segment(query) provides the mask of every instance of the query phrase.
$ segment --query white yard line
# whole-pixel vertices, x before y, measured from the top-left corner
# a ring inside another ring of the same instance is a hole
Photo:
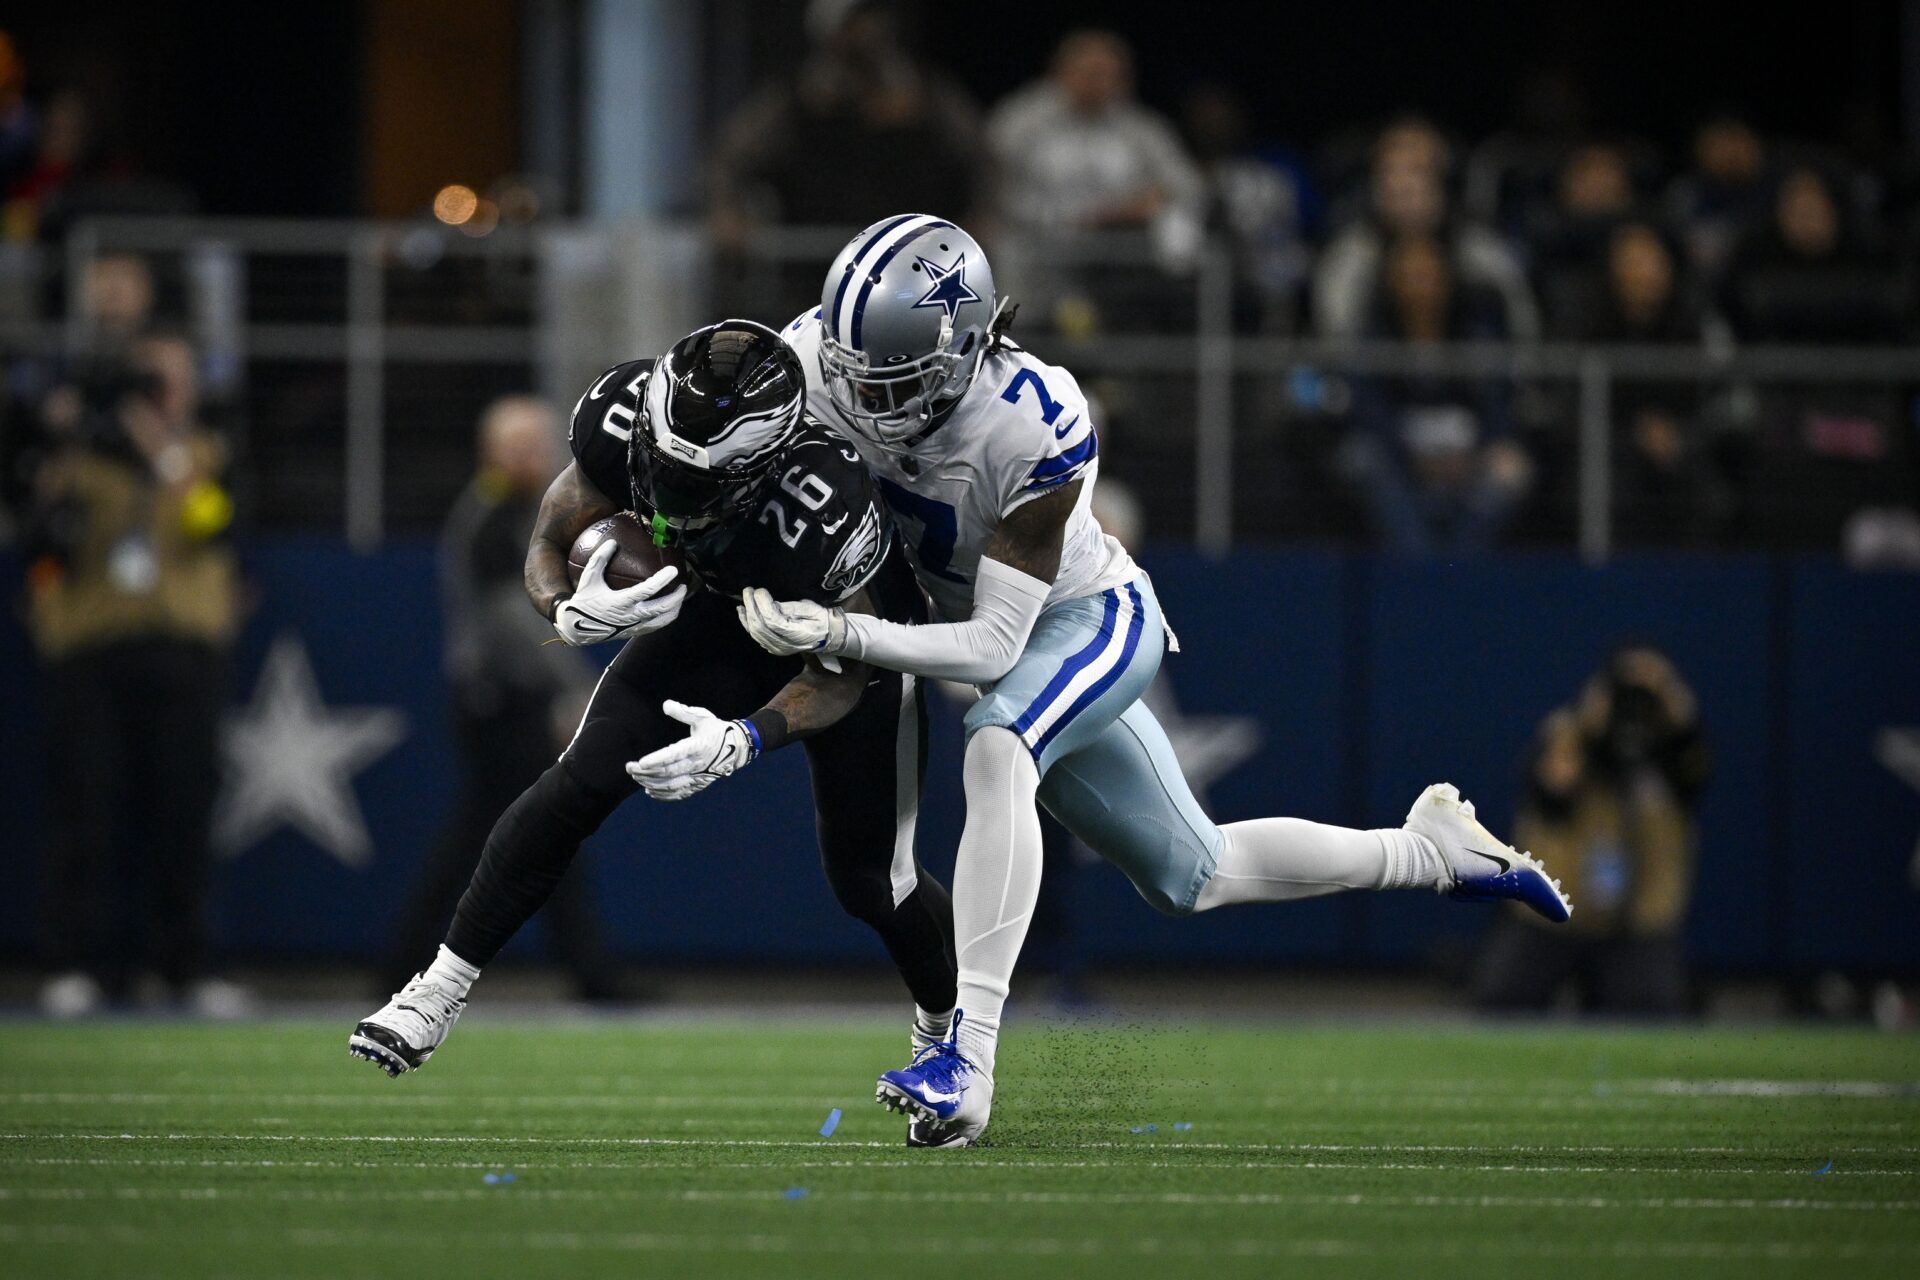
[[[810,1189],[804,1198],[865,1203],[923,1203],[1316,1207],[1535,1208],[1599,1210],[1897,1212],[1920,1211],[1920,1199],[1846,1201],[1780,1197],[1657,1197],[1343,1194],[1309,1193],[1087,1192],[1036,1190],[915,1192],[898,1190]],[[283,1189],[249,1185],[237,1187],[156,1188],[130,1187],[90,1188],[0,1188],[0,1201],[74,1201],[97,1200],[160,1201],[382,1202],[395,1201],[451,1202],[516,1200],[606,1202],[654,1201],[739,1203],[778,1202],[792,1198],[783,1190],[594,1188],[392,1188],[371,1190]]]
[[[1589,1093],[1596,1087],[1657,1094],[1698,1091],[1763,1096],[1794,1096],[1811,1093],[1869,1096],[1920,1096],[1920,1079],[1613,1076],[1598,1069],[1590,1074],[1501,1077],[1494,1076],[1441,1080],[1338,1076],[1279,1076],[1274,1080],[1286,1092],[1267,1095],[1272,1100],[1302,1093],[1402,1094],[1417,1084],[1422,1094],[1500,1095],[1513,1089]],[[647,1074],[589,1075],[567,1074],[568,1083],[611,1090],[648,1088],[704,1065],[724,1065],[733,1059],[716,1057],[711,1064],[698,1057],[678,1058]],[[530,1072],[502,1073],[434,1068],[443,1083],[492,1087],[525,1085]],[[271,1083],[283,1075],[283,1067],[251,1070],[241,1062],[227,1078]],[[1204,1075],[1168,1074],[1160,1082],[1172,1088],[1206,1089],[1213,1082]],[[846,1079],[843,1073],[821,1071],[783,1077],[788,1083],[828,1085]],[[181,1054],[159,1060],[157,1065],[178,1067],[184,1079],[189,1056]],[[365,1075],[371,1085],[379,1082],[341,1055],[348,1074]],[[72,1063],[63,1057],[40,1064],[68,1069]],[[308,1061],[304,1057],[287,1061],[286,1066]],[[686,1096],[723,1096],[692,1091]],[[27,1060],[16,1055],[14,1066]]]
[[[443,1144],[456,1143],[621,1146],[817,1147],[844,1146],[891,1148],[901,1145],[897,1142],[803,1139],[799,1140],[641,1137],[565,1137],[482,1135],[371,1135],[158,1133],[142,1134],[124,1133],[0,1133],[0,1141],[32,1140],[90,1142],[151,1141],[218,1142],[282,1142],[291,1143],[340,1142],[378,1144]]]
[[[838,1147],[897,1148],[898,1142],[872,1140],[760,1139],[653,1137],[474,1135],[356,1135],[170,1132],[166,1133],[0,1133],[0,1140],[28,1140],[92,1142],[155,1141],[428,1144],[458,1143],[644,1146],[787,1147],[830,1149]],[[1753,1147],[1674,1145],[1507,1144],[1228,1143],[1142,1137],[1139,1141],[1113,1140],[1049,1143],[1049,1150],[1194,1150],[1224,1152],[1337,1153],[1550,1154],[1602,1155],[1609,1154],[1711,1155],[1754,1154]],[[1819,1154],[1920,1155],[1920,1145],[1821,1145]],[[1769,1153],[1790,1159],[1794,1152],[1780,1151]],[[1007,1148],[1008,1155],[1017,1153],[1021,1148]]]
[[[851,1169],[909,1169],[960,1172],[1041,1169],[1167,1169],[1171,1170],[1226,1169],[1280,1173],[1299,1170],[1544,1174],[1803,1177],[1812,1171],[1790,1167],[1611,1165],[1481,1164],[1452,1162],[1384,1163],[1368,1161],[1243,1161],[1212,1159],[1127,1161],[1022,1159],[1015,1156],[1005,1161],[927,1156],[903,1159],[736,1161],[705,1166],[737,1170]],[[17,1157],[0,1154],[0,1167],[16,1165],[53,1165],[272,1168],[352,1168],[618,1170],[630,1172],[647,1167],[627,1162],[559,1161],[411,1161],[233,1160],[88,1159],[69,1157]],[[839,1146],[900,1150],[899,1143],[731,1143],[722,1141],[634,1140],[645,1145],[735,1146],[810,1146],[825,1151]],[[1901,1169],[1838,1167],[1826,1177],[1920,1177],[1920,1169]],[[546,1140],[505,1139],[514,1142]]]
[[[1736,1103],[1751,1101],[1909,1099],[1920,1101],[1920,1083],[1865,1081],[1708,1080],[1653,1079],[1612,1081],[1600,1079],[1576,1082],[1526,1082],[1513,1085],[1519,1094],[1485,1081],[1471,1090],[1434,1090],[1420,1084],[1421,1105],[1429,1109],[1498,1111],[1531,1110],[1650,1110],[1709,1102]],[[38,1091],[0,1093],[0,1106],[97,1105],[276,1105],[357,1110],[368,1106],[618,1108],[638,1106],[738,1107],[828,1104],[847,1083],[844,1077],[825,1082],[818,1092],[749,1097],[717,1093],[623,1093],[616,1086],[605,1093],[531,1094],[428,1093],[415,1089],[345,1094],[311,1094],[223,1089],[216,1092]],[[1319,1090],[1309,1081],[1297,1092],[1236,1100],[1236,1107],[1284,1111],[1301,1107],[1304,1097],[1319,1093],[1404,1093],[1408,1086]]]
[[[1895,1097],[1920,1099],[1920,1083],[1848,1080],[1686,1079],[1657,1079],[1631,1082],[1636,1087],[1643,1087],[1654,1094],[1690,1097],[1730,1097],[1774,1099],[1810,1097],[1881,1098]]]
[[[431,1094],[405,1089],[354,1095],[263,1093],[224,1091],[209,1094],[136,1092],[110,1093],[40,1092],[0,1094],[0,1106],[93,1105],[203,1105],[225,1103],[248,1106],[270,1105],[351,1109],[385,1105],[407,1107],[495,1107],[521,1109],[540,1106],[626,1108],[636,1106],[676,1107],[826,1105],[832,1100],[829,1093],[743,1096],[739,1094],[657,1094],[485,1095]]]
[[[1783,1167],[1564,1165],[1450,1163],[1446,1162],[1397,1163],[1314,1161],[1295,1162],[1207,1160],[1177,1161],[1010,1161],[1002,1163],[958,1159],[944,1168],[1004,1171],[1029,1168],[1127,1170],[1142,1168],[1171,1169],[1231,1169],[1282,1172],[1297,1170],[1336,1170],[1410,1172],[1705,1176],[1733,1175],[1800,1178],[1812,1170]],[[773,1170],[803,1168],[930,1168],[923,1160],[803,1161],[745,1162],[706,1165],[715,1168],[763,1168]],[[1920,1177],[1920,1169],[1836,1168],[1828,1176],[1857,1176]]]
[[[1561,1243],[1488,1240],[1468,1245],[1419,1240],[1346,1239],[1168,1238],[1135,1235],[1025,1240],[973,1235],[930,1241],[919,1231],[867,1237],[839,1234],[805,1237],[736,1232],[705,1234],[687,1233],[558,1231],[462,1232],[461,1247],[536,1249],[544,1251],[865,1254],[923,1256],[931,1250],[941,1254],[1071,1256],[1263,1257],[1363,1256],[1568,1258],[1663,1259],[1839,1259],[1920,1257],[1920,1247],[1904,1244],[1881,1245],[1787,1241],[1702,1242],[1588,1241]],[[399,1249],[420,1247],[423,1238],[416,1232],[366,1227],[207,1230],[203,1224],[183,1222],[167,1230],[118,1224],[89,1227],[0,1225],[0,1242],[112,1246],[192,1239],[197,1243],[274,1245],[335,1249],[354,1246]]]

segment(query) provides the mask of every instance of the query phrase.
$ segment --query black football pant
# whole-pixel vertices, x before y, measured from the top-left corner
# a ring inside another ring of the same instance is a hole
[[[461,792],[441,834],[422,861],[389,941],[390,953],[380,976],[385,990],[401,987],[444,934],[458,899],[471,877],[488,835],[512,799],[532,785],[554,763],[554,697],[513,693],[490,687],[469,690],[454,686],[454,727],[462,764]],[[587,1000],[617,998],[623,991],[606,951],[586,864],[576,864],[556,885],[543,910],[554,958],[567,970],[578,995]]]
[[[145,964],[177,988],[204,975],[206,961],[205,896],[210,864],[209,832],[220,772],[219,732],[224,700],[224,655],[209,644],[155,637],[90,648],[49,664],[44,689],[48,744],[49,857],[44,882],[46,962],[52,971],[83,970],[115,995],[124,994],[133,972]]]
[[[800,669],[796,659],[772,657],[753,643],[738,624],[732,602],[711,592],[698,592],[668,628],[628,642],[607,668],[572,745],[510,806],[494,828],[446,939],[448,948],[473,964],[484,965],[550,895],[582,843],[638,788],[625,772],[625,764],[684,737],[687,728],[660,710],[666,698],[704,707],[725,718],[743,717],[758,709]],[[927,730],[922,691],[897,673],[876,670],[861,701],[844,720],[804,742],[812,776],[817,834],[826,876],[841,906],[876,931],[920,1008],[942,1011],[953,1007],[957,995],[950,901],[945,889],[919,865],[909,842],[895,838],[917,806],[923,779]],[[643,846],[635,856],[668,856]],[[718,786],[754,785],[745,780],[720,782]]]

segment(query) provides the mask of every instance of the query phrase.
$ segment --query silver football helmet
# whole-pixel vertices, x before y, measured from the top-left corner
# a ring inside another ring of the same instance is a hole
[[[1003,305],[996,296],[991,268],[978,243],[956,224],[933,216],[909,214],[882,219],[854,237],[829,267],[822,293],[820,367],[833,404],[854,428],[876,443],[895,449],[925,431],[935,413],[967,390],[986,352]]]

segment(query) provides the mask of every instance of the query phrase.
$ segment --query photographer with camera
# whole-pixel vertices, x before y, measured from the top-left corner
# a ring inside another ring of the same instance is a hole
[[[1621,649],[1589,679],[1577,704],[1552,711],[1538,732],[1529,767],[1527,793],[1515,822],[1516,843],[1561,871],[1580,908],[1569,923],[1550,929],[1537,927],[1531,912],[1509,910],[1498,921],[1483,953],[1474,992],[1481,1008],[1500,1011],[1547,1010],[1567,981],[1575,983],[1583,1011],[1669,1017],[1685,1013],[1689,1000],[1681,932],[1691,895],[1699,800],[1711,767],[1693,693],[1666,656],[1649,646]]]
[[[221,442],[201,425],[195,351],[183,337],[151,332],[70,369],[40,403],[42,454],[34,474],[25,531],[30,631],[43,668],[50,844],[43,883],[50,977],[42,991],[42,1008],[54,1016],[80,1016],[128,993],[138,969],[152,969],[177,998],[202,1015],[232,1015],[244,1009],[244,992],[207,976],[203,900],[209,865],[209,827],[219,773],[219,722],[224,700],[224,661],[236,622],[236,568],[223,539],[233,507],[219,479],[226,460]]]

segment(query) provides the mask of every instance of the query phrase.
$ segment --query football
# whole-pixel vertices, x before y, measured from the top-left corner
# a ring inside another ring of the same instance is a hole
[[[610,587],[622,589],[636,585],[668,565],[679,567],[682,572],[674,583],[689,582],[683,553],[677,548],[655,546],[649,533],[631,513],[623,512],[592,524],[576,537],[568,557],[569,576],[575,587],[588,562],[604,540],[612,537],[618,548],[606,566],[603,577]]]

